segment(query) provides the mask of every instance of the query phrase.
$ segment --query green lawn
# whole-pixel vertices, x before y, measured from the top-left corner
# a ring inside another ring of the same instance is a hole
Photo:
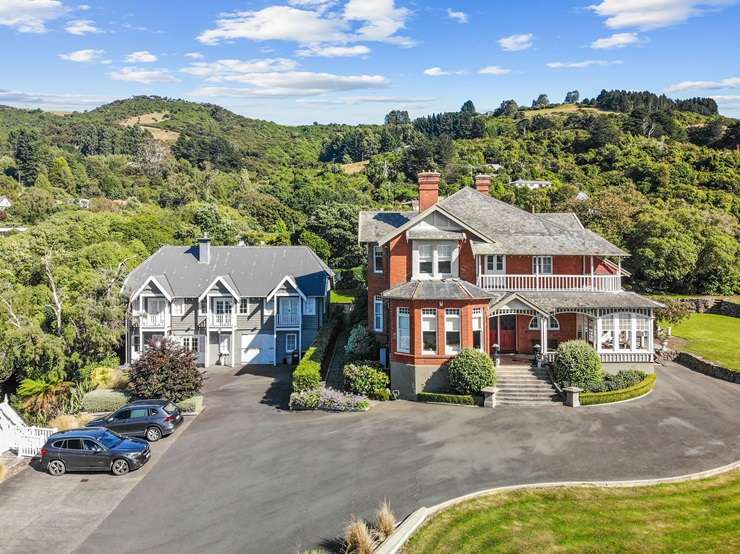
[[[358,291],[354,289],[342,289],[338,290],[330,290],[330,302],[337,304],[347,304],[354,303],[357,297]]]
[[[724,366],[726,368],[740,371],[740,353],[737,348],[740,343],[740,318],[707,313],[697,314],[692,315],[681,323],[673,327],[672,332],[674,336],[686,339],[687,342],[683,349]]]
[[[470,501],[442,512],[425,524],[406,546],[404,553],[554,552],[740,552],[740,470],[711,479],[639,488],[576,488],[517,491],[494,494]]]

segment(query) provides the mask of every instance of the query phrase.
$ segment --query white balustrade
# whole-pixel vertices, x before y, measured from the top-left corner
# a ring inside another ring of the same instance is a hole
[[[232,313],[211,313],[209,325],[212,327],[232,327]]]
[[[489,291],[607,291],[611,292],[621,290],[621,278],[617,275],[560,275],[550,274],[546,275],[530,274],[487,274],[478,276],[478,286]]]

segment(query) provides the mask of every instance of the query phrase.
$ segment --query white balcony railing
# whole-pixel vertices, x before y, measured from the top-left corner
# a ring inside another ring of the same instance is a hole
[[[621,281],[619,275],[545,275],[523,274],[494,274],[492,275],[479,275],[478,280],[478,286],[489,291],[621,291]]]
[[[598,355],[603,363],[652,363],[654,360],[654,355],[650,352],[600,352]],[[544,354],[544,359],[552,364],[555,360],[557,353],[551,351]]]
[[[209,316],[209,327],[232,327],[232,313],[225,313],[221,314],[211,313]]]
[[[164,328],[166,325],[166,316],[164,312],[157,313],[145,313],[141,318],[141,323],[143,327],[148,328]]]
[[[300,327],[300,315],[297,313],[290,313],[278,312],[277,317],[277,327]]]

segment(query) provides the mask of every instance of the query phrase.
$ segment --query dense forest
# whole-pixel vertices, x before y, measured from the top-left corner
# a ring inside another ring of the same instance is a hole
[[[206,231],[217,244],[307,244],[338,271],[341,286],[356,286],[363,253],[355,241],[358,210],[406,207],[417,195],[415,182],[418,171],[433,168],[443,173],[443,195],[472,184],[475,173],[493,173],[492,195],[527,209],[576,212],[585,225],[633,253],[624,265],[634,274],[629,285],[637,290],[719,294],[740,294],[740,121],[720,116],[712,99],[675,100],[645,92],[607,91],[579,103],[579,91],[570,91],[565,103],[553,105],[543,93],[526,109],[509,99],[492,113],[479,113],[469,100],[457,111],[411,119],[404,110],[390,111],[383,125],[312,125],[289,127],[243,117],[218,106],[156,97],[139,97],[118,101],[88,112],[62,115],[0,106],[0,196],[7,196],[13,205],[0,213],[0,227],[25,226],[28,230],[0,237],[0,386],[12,391],[24,379],[43,393],[76,381],[100,363],[112,363],[122,332],[124,309],[119,286],[127,273],[162,244],[188,244]],[[516,178],[551,180],[552,189],[529,191],[506,186]]]

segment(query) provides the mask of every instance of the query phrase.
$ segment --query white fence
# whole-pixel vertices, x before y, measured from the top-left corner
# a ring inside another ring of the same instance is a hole
[[[486,290],[492,291],[496,290],[504,291],[621,291],[621,279],[619,275],[547,275],[525,274],[490,274],[478,276],[478,286]]]
[[[25,424],[17,413],[9,404],[6,396],[5,399],[0,405],[0,453],[6,450],[14,450],[19,457],[32,457],[38,455],[40,450],[51,435],[58,431],[56,428],[30,427]]]

